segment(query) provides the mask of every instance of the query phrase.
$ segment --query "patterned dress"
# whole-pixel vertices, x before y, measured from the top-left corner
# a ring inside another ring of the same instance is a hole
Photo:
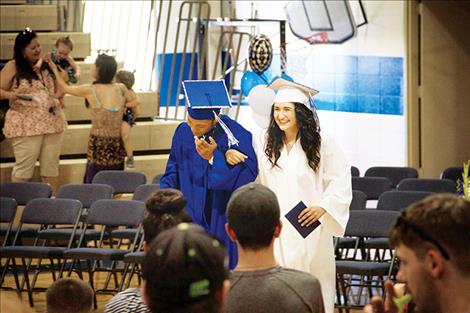
[[[104,108],[96,94],[95,85],[93,85],[92,90],[96,99],[97,107],[91,109],[91,115],[92,125],[88,145],[86,174],[85,172],[84,183],[91,183],[95,174],[102,170],[124,170],[124,164],[125,152],[121,136],[121,128],[122,118],[125,107],[124,105],[125,101],[123,97],[122,92],[116,84],[116,90],[120,96],[120,103],[112,109]]]
[[[58,99],[51,96],[55,91],[54,81],[47,71],[43,71],[40,76],[40,79],[33,79],[31,83],[24,79],[20,79],[18,84],[14,81],[11,91],[21,95],[27,95],[32,97],[32,101],[23,100],[18,98],[10,104],[10,108],[7,112],[5,118],[5,123],[3,131],[6,138],[11,138],[49,134],[60,133],[66,129],[66,125],[65,116],[62,110]]]

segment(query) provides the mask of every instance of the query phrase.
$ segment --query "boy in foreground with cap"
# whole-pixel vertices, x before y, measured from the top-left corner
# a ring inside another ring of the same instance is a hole
[[[275,256],[282,266],[308,272],[320,280],[326,313],[333,313],[335,293],[335,259],[333,241],[333,236],[343,236],[349,216],[349,207],[352,197],[350,166],[341,150],[332,139],[320,133],[320,126],[311,97],[318,92],[313,89],[278,77],[269,87],[276,91],[268,129],[255,138],[254,144],[259,162],[259,178],[261,183],[274,191],[279,200],[284,228],[279,240],[275,244]],[[285,217],[286,213],[299,205],[301,200],[306,206],[297,217],[302,227],[308,227],[319,220],[321,224],[304,239],[298,231]]]
[[[296,270],[284,268],[278,265],[274,257],[274,242],[280,235],[283,224],[280,219],[280,210],[276,195],[268,188],[258,183],[251,183],[237,189],[232,195],[227,208],[227,232],[232,240],[236,241],[239,254],[239,261],[237,266],[231,274],[231,286],[225,306],[225,313],[266,312],[276,313],[303,312],[320,313],[324,312],[322,295],[319,281],[310,274]]]
[[[226,253],[222,244],[216,239],[208,234],[198,225],[182,223],[177,226],[161,233],[152,242],[148,252],[145,256],[142,268],[142,292],[145,303],[150,309],[152,313],[170,312],[193,313],[220,313],[229,287]]]
[[[187,200],[186,209],[195,223],[199,224],[211,234],[215,235],[226,245],[230,261],[230,269],[236,265],[236,246],[228,237],[225,231],[225,216],[226,206],[233,191],[239,187],[255,180],[258,173],[257,160],[252,144],[252,134],[227,116],[219,113],[221,108],[231,106],[225,86],[223,81],[184,81],[183,85],[188,105],[188,116],[187,121],[180,124],[174,133],[171,150],[165,173],[160,181],[160,188],[173,188],[181,190]]]

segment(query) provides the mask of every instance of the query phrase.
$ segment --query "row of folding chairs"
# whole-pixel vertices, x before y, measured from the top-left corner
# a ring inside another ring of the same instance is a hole
[[[85,209],[89,208],[93,202],[102,199],[112,199],[116,193],[114,188],[107,184],[68,184],[60,187],[55,198],[74,199],[79,200]],[[33,199],[38,198],[49,198],[51,191],[49,184],[39,183],[31,183],[8,183],[1,186],[6,186],[1,195],[4,198],[10,198],[15,200],[17,205],[24,205]],[[133,200],[145,201],[151,192],[158,189],[160,185],[154,184],[138,185],[133,192]],[[7,228],[3,226],[0,230],[0,236],[5,237]],[[6,214],[2,220],[2,223],[9,223],[10,220]],[[35,232],[23,230],[23,234],[35,235]]]
[[[143,201],[160,187],[156,184],[142,185],[138,186],[133,195],[133,200],[112,200],[112,187],[102,184],[80,184],[78,185],[65,185],[59,190],[57,199],[43,198],[33,199],[26,204],[16,234],[12,232],[12,223],[16,212],[17,202],[11,198],[0,198],[1,207],[0,214],[2,223],[9,223],[5,233],[1,255],[6,261],[3,267],[1,280],[3,285],[6,272],[10,269],[13,274],[17,290],[22,291],[25,285],[31,305],[33,305],[32,292],[35,288],[37,276],[43,269],[41,265],[42,260],[46,258],[50,261],[48,266],[53,268],[55,259],[70,259],[69,273],[76,270],[81,278],[80,260],[85,261],[90,275],[90,283],[94,288],[93,275],[97,268],[104,269],[97,263],[110,262],[109,273],[117,272],[116,261],[124,259],[124,255],[135,251],[136,247],[141,248],[142,232],[135,222],[127,223],[123,220],[118,219],[126,208],[131,208],[138,203],[139,210],[143,210],[144,205]],[[64,214],[60,209],[66,205],[74,209],[74,203],[79,205],[80,215],[83,221],[78,228],[69,215]],[[33,239],[33,243],[28,245],[24,244],[20,235],[29,224],[41,224],[34,228],[36,235]],[[18,279],[18,268],[15,262],[15,258],[22,258],[23,279],[20,285]],[[106,205],[110,207],[107,211],[95,211],[91,214],[93,208],[100,207]],[[139,218],[139,226],[143,215],[136,211],[131,215]],[[122,242],[127,240],[129,248],[122,250],[120,247]],[[96,199],[106,196],[97,190],[105,188],[107,199]],[[117,283],[117,277],[114,273],[116,291],[123,283]],[[65,247],[60,247],[55,243],[69,241]],[[35,273],[31,284],[28,275],[31,271]],[[83,219],[85,206],[90,207],[89,212]],[[6,245],[12,233],[14,237],[10,245]],[[75,250],[68,251],[72,243],[75,243]],[[94,247],[88,247],[89,241],[95,241]],[[37,214],[49,219],[45,220],[38,219]],[[32,266],[32,259],[37,260],[37,265]],[[110,247],[103,247],[105,239]],[[110,277],[109,274],[105,286],[106,290]],[[51,207],[50,211],[46,211],[45,207]],[[95,250],[96,246],[104,250]],[[53,270],[53,279],[57,278]],[[97,224],[101,229],[95,229]],[[60,269],[61,276],[64,268]],[[118,225],[125,228],[116,228]],[[83,201],[84,205],[77,198]]]
[[[381,193],[393,189],[413,191],[449,192],[455,192],[458,184],[458,180],[462,180],[462,175],[463,167],[450,167],[443,170],[439,179],[422,179],[418,178],[418,172],[415,168],[409,167],[372,167],[366,170],[364,177],[360,177],[360,173],[357,167],[352,166],[351,170],[353,189],[364,191],[367,195],[369,200],[377,200]]]
[[[109,171],[100,171],[93,179],[92,184],[103,184],[111,186],[113,195],[124,194],[133,194],[138,186],[146,184],[147,180],[144,173],[136,171],[119,171],[111,170]],[[0,185],[0,196],[13,198],[17,201],[18,205],[26,205],[27,202],[35,198],[49,198],[52,194],[52,189],[48,184],[36,182],[9,182]],[[152,184],[159,184],[161,178],[163,174],[157,174],[152,180]]]
[[[376,167],[371,167],[364,172],[364,177],[386,177],[392,182],[392,186],[396,187],[401,180],[407,178],[418,178],[418,172],[415,168],[411,167],[401,167],[379,166],[374,166]],[[448,167],[443,170],[440,175],[439,179],[449,179],[457,183],[458,180],[462,178],[463,167]],[[354,166],[351,166],[351,177],[360,177],[360,172],[358,168]]]
[[[373,294],[384,295],[384,281],[387,279],[393,279],[397,269],[395,256],[393,250],[388,257],[376,258],[374,253],[371,252],[372,248],[376,252],[384,247],[372,246],[365,246],[366,241],[382,240],[385,238],[388,242],[388,234],[389,230],[401,213],[397,211],[368,210],[356,210],[350,212],[350,217],[346,229],[345,234],[351,242],[349,242],[351,252],[336,260],[336,291],[337,295],[336,306],[339,312],[343,312],[344,308],[348,313],[350,308],[357,308],[362,307]]]
[[[440,192],[456,193],[456,185],[452,180],[446,179],[433,179],[411,178],[405,178],[399,182],[396,188],[393,188],[392,183],[387,177],[352,177],[352,186],[353,190],[363,191],[367,196],[367,200],[378,200],[381,195],[385,192],[393,190],[404,191]]]
[[[134,251],[139,244],[138,240],[142,237],[141,224],[144,215],[145,205],[142,201],[128,200],[100,199],[94,202],[89,209],[85,221],[81,224],[80,219],[83,209],[82,205],[78,200],[70,199],[61,199],[39,198],[31,200],[25,207],[18,228],[11,245],[6,245],[0,248],[0,256],[4,261],[0,280],[3,286],[7,272],[10,271],[13,275],[17,291],[22,291],[25,285],[31,306],[34,305],[32,294],[34,290],[38,274],[43,271],[50,271],[55,281],[57,271],[61,277],[64,271],[70,275],[74,270],[82,279],[82,261],[86,262],[86,269],[89,275],[89,281],[92,288],[96,290],[93,278],[95,272],[104,270],[113,273],[116,269],[116,262],[123,259],[126,254]],[[19,237],[22,228],[27,225],[37,227],[37,234],[32,243],[20,242]],[[127,248],[122,249],[119,227],[129,228],[133,230],[133,236],[128,238]],[[19,283],[19,267],[15,262],[21,258],[21,267],[24,279]],[[34,273],[33,280],[29,278],[30,273]],[[112,263],[104,267],[106,261]],[[42,264],[48,261],[47,265]]]
[[[386,279],[394,279],[397,268],[394,252],[389,244],[388,236],[389,230],[401,212],[408,206],[433,194],[433,192],[392,190],[384,192],[379,196],[376,209],[366,209],[367,194],[354,189],[352,202],[350,208],[350,218],[347,225],[344,237],[335,239],[336,256],[337,288],[337,307],[339,312],[363,306],[372,295],[376,294],[383,295],[384,290],[383,284]]]

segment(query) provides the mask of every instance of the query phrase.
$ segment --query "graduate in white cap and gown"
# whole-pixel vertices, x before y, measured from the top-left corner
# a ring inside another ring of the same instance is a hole
[[[220,113],[220,109],[231,105],[225,85],[223,81],[184,81],[183,85],[188,105],[188,114],[187,121],[180,124],[175,131],[165,173],[160,181],[160,188],[172,188],[181,190],[187,201],[186,211],[191,215],[193,222],[202,226],[211,234],[219,238],[226,246],[229,257],[229,268],[234,268],[237,261],[237,251],[236,244],[230,240],[225,230],[226,216],[226,206],[233,191],[239,187],[255,180],[258,173],[258,166],[256,156],[252,144],[252,134],[231,118]]]
[[[279,78],[267,86],[276,91],[268,128],[253,139],[259,165],[259,181],[274,191],[280,203],[283,228],[279,239],[275,243],[275,257],[282,266],[312,273],[320,281],[326,313],[334,313],[335,289],[335,260],[333,236],[343,236],[349,217],[349,207],[352,197],[350,166],[342,151],[333,139],[321,133],[318,118],[311,97],[318,92],[311,88]],[[302,200],[307,207],[299,214],[298,219],[305,228],[318,220],[322,223],[304,239],[284,216],[288,212]]]

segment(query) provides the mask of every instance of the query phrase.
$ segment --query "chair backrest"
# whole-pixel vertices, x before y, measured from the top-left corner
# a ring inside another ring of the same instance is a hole
[[[134,192],[133,196],[133,200],[137,200],[145,202],[149,196],[161,188],[159,184],[144,184],[146,185],[142,185],[138,186]]]
[[[7,197],[0,197],[0,222],[3,223],[10,223],[14,218],[16,214],[17,208],[17,203],[15,199]]]
[[[351,176],[354,177],[358,177],[360,176],[360,172],[358,168],[354,166],[351,166]]]
[[[163,177],[164,173],[160,173],[160,174],[155,175],[152,180],[152,184],[159,184],[162,177]]]
[[[348,223],[346,227],[345,236],[378,238],[387,237],[390,229],[394,224],[401,212],[391,211],[372,210],[363,210],[351,211]]]
[[[86,219],[86,223],[89,224],[109,226],[127,226],[131,227],[139,225],[142,221],[145,208],[144,202],[135,200],[123,200],[101,199],[103,200],[98,200],[93,203],[90,208]]]
[[[63,225],[67,224],[72,225],[77,223],[82,207],[82,205],[80,201],[72,199],[61,199],[39,198],[38,199],[34,199],[27,203],[24,209],[21,219],[21,223],[36,224],[43,224],[53,225],[58,224]]]
[[[364,192],[367,196],[367,200],[374,200],[378,199],[380,195],[384,192],[392,189],[391,185],[391,181],[387,178],[383,177],[352,177],[352,190],[358,190]]]
[[[13,198],[17,201],[18,205],[25,205],[31,200],[37,198],[49,198],[52,193],[52,189],[50,185],[45,183],[33,182],[8,182],[0,185],[0,196]]]
[[[456,187],[455,182],[449,179],[404,179],[398,184],[397,189],[401,191],[423,191],[439,193],[445,192],[452,193],[456,193]]]
[[[463,167],[449,167],[445,169],[444,170],[439,177],[442,179],[450,179],[454,181],[456,183],[458,179],[462,180],[462,177]]]
[[[114,191],[113,187],[109,185],[105,184],[67,184],[60,187],[56,195],[56,198],[60,198],[71,199],[79,200],[82,204],[84,208],[89,208],[93,202],[102,199],[112,199]]]
[[[94,177],[92,181],[93,184],[108,184],[114,188],[114,194],[129,193],[133,193],[138,186],[146,183],[146,176],[142,172],[130,171],[111,170],[107,171],[101,171],[97,173]]]
[[[366,177],[385,177],[389,179],[392,183],[392,188],[395,188],[399,182],[403,179],[408,178],[418,178],[418,172],[415,168],[409,167],[372,167],[367,169],[364,175]]]
[[[356,190],[353,190],[353,194],[352,199],[350,206],[350,210],[359,210],[366,209],[367,196],[364,192]]]
[[[1,246],[5,246],[8,244],[11,231],[17,210],[17,203],[15,199],[6,197],[0,197],[0,223],[8,223],[8,226],[6,226],[2,241]]]
[[[377,210],[397,211],[401,211],[410,205],[427,197],[433,194],[432,192],[414,191],[400,191],[395,190],[391,191],[388,191],[384,193],[379,197],[377,205]]]

